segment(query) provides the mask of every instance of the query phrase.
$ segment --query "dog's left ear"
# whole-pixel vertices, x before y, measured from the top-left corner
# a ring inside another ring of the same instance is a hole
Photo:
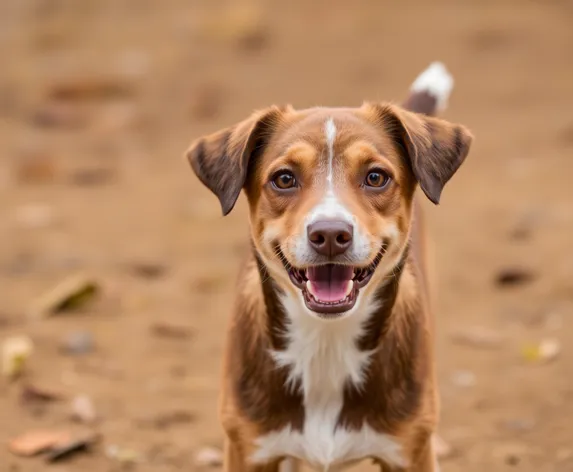
[[[186,154],[192,168],[202,183],[218,197],[222,209],[223,215],[227,215],[233,208],[246,181],[249,165],[254,154],[263,148],[272,133],[273,128],[280,122],[284,109],[277,107],[272,107],[261,111],[255,112],[252,116],[236,125],[196,140],[192,143]]]
[[[395,105],[368,104],[367,106],[374,110],[375,117],[379,124],[397,140],[403,147],[414,175],[425,194],[434,204],[438,204],[443,188],[467,157],[473,137],[467,128],[461,125],[453,124],[444,120],[408,111]]]

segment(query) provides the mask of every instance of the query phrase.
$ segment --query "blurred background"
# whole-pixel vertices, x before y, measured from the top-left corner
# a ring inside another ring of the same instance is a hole
[[[403,100],[414,77],[436,59],[444,62],[457,80],[445,118],[467,125],[477,137],[470,158],[446,188],[440,207],[426,205],[435,246],[440,295],[436,305],[438,369],[442,400],[440,453],[443,471],[573,471],[573,353],[569,341],[573,332],[573,55],[573,2],[565,0],[525,1],[358,1],[82,0],[1,0],[0,7],[0,335],[2,366],[0,385],[0,471],[194,471],[219,469],[222,435],[216,415],[221,350],[238,265],[249,241],[245,200],[223,219],[216,198],[200,185],[182,156],[191,139],[241,120],[254,109],[276,103],[305,107],[315,105],[358,105],[364,100]],[[375,470],[366,464],[354,470]]]

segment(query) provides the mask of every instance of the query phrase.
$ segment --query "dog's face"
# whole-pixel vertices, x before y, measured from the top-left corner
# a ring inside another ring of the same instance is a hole
[[[219,197],[224,214],[230,212],[241,190],[245,190],[249,202],[252,238],[257,251],[273,279],[290,298],[296,300],[312,316],[327,319],[349,316],[372,302],[373,293],[392,272],[400,261],[408,242],[414,191],[418,183],[433,203],[438,203],[443,187],[461,164],[468,153],[471,136],[465,128],[440,120],[412,113],[391,105],[366,104],[359,108],[337,109],[319,108],[297,111],[289,107],[268,109],[258,113],[236,126],[195,141],[188,152],[188,157],[200,180]]]

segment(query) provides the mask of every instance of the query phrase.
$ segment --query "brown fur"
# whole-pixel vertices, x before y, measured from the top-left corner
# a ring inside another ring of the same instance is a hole
[[[188,153],[191,165],[203,183],[219,197],[224,215],[231,211],[241,189],[245,190],[250,206],[252,250],[242,270],[225,352],[220,412],[221,420],[228,437],[225,455],[225,471],[273,472],[278,470],[279,460],[263,465],[251,465],[246,458],[253,452],[255,437],[290,425],[295,430],[302,430],[305,415],[301,392],[285,388],[288,370],[276,367],[268,350],[283,350],[286,314],[278,298],[281,291],[290,289],[286,274],[280,279],[272,277],[264,261],[277,261],[275,244],[287,239],[295,231],[303,216],[320,198],[321,190],[311,179],[326,155],[322,127],[327,116],[334,116],[339,125],[335,153],[344,157],[339,161],[344,179],[340,186],[341,198],[360,223],[376,236],[392,222],[403,236],[402,244],[389,250],[383,259],[396,260],[389,282],[384,285],[380,277],[371,281],[375,296],[385,300],[384,306],[371,316],[363,338],[358,340],[360,350],[377,349],[367,369],[365,386],[360,391],[348,384],[337,425],[358,430],[365,422],[376,431],[391,434],[398,438],[409,461],[409,471],[427,472],[435,470],[431,440],[438,414],[429,303],[429,285],[426,279],[426,254],[420,208],[413,197],[417,183],[432,202],[438,203],[443,188],[466,157],[472,137],[465,128],[387,104],[366,104],[359,109],[315,109],[299,111],[275,107],[257,113],[238,125],[194,142]],[[366,194],[355,185],[372,163],[382,167],[392,176],[393,184],[386,192]],[[285,166],[296,169],[297,177],[305,184],[300,192],[289,194],[272,193],[267,183],[275,171]],[[427,114],[432,113],[436,104],[428,105],[427,97],[410,97],[408,104]],[[276,242],[264,241],[264,231],[272,223],[278,234]]]

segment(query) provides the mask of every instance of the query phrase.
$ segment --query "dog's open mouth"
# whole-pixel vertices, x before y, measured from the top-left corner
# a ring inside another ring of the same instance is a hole
[[[369,266],[360,268],[351,266],[331,263],[313,266],[306,269],[298,269],[290,266],[284,257],[281,258],[293,284],[301,290],[307,307],[312,311],[322,315],[336,315],[351,310],[355,304],[360,290],[368,284],[383,255],[382,249]]]

